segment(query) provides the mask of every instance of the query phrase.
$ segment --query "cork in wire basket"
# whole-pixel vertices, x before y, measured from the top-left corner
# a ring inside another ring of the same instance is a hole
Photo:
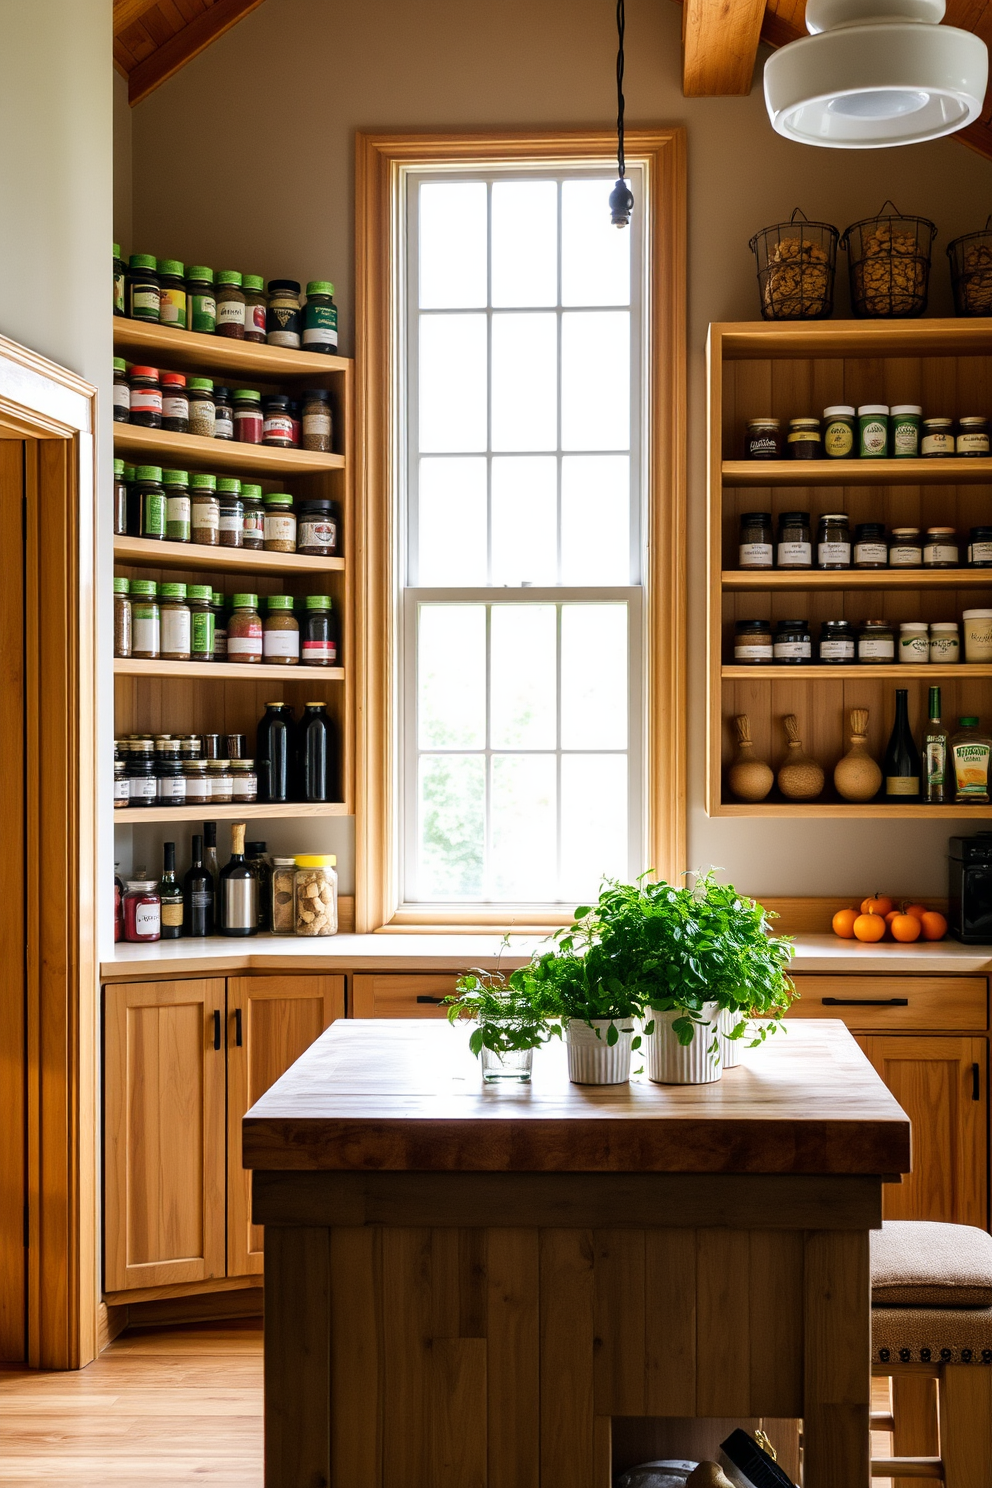
[[[919,316],[926,312],[932,243],[937,233],[936,226],[926,218],[902,215],[891,201],[885,201],[879,215],[851,224],[839,241],[848,254],[852,311],[857,318],[898,318]]]
[[[793,211],[789,221],[760,230],[751,239],[749,245],[756,258],[761,309],[763,319],[775,320],[827,318],[832,314],[838,232],[831,224],[807,221],[804,213],[797,207]]]

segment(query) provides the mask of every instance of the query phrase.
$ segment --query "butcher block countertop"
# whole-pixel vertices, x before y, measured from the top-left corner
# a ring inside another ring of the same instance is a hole
[[[900,1174],[910,1168],[910,1122],[841,1023],[825,1020],[797,1022],[744,1055],[744,1063],[709,1085],[661,1087],[639,1074],[627,1085],[592,1087],[569,1083],[564,1049],[557,1041],[536,1053],[532,1084],[508,1089],[483,1086],[477,1061],[467,1051],[467,1029],[429,1020],[339,1020],[273,1085],[243,1119],[243,1165],[256,1170],[810,1174]]]

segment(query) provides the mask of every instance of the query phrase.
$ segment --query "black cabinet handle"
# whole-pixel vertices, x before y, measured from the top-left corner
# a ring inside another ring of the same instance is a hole
[[[235,1039],[236,1047],[242,1047],[243,1040],[242,1035],[242,1008],[235,1008]]]
[[[978,1102],[981,1098],[981,1089],[980,1066],[977,1062],[972,1064],[972,1100]]]
[[[822,1006],[908,1006],[909,1002],[908,998],[893,997],[889,998],[860,998],[842,999],[831,997],[822,997]]]
[[[417,1004],[438,1005],[442,1005],[444,998],[427,995],[417,995],[416,1000]]]
[[[221,1015],[219,1010],[214,1010],[213,1015],[213,1046],[215,1050],[221,1050]]]

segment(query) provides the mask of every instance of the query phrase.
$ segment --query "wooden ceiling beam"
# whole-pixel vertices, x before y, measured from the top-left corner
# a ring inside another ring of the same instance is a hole
[[[131,71],[129,78],[129,102],[133,107],[203,51],[247,14],[261,4],[263,0],[216,0],[209,10],[196,17]]]
[[[156,4],[159,0],[114,0],[113,7],[113,28],[115,36],[119,36]]]
[[[758,45],[765,14],[765,0],[685,0],[683,8],[683,94],[688,97],[723,96],[746,96],[751,89]]]

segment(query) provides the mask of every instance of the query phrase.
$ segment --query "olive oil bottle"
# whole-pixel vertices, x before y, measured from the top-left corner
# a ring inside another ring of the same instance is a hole
[[[934,686],[929,689],[928,721],[923,738],[923,801],[929,804],[947,804],[953,801],[954,792],[949,765],[949,743],[950,731],[941,723],[941,687]]]

